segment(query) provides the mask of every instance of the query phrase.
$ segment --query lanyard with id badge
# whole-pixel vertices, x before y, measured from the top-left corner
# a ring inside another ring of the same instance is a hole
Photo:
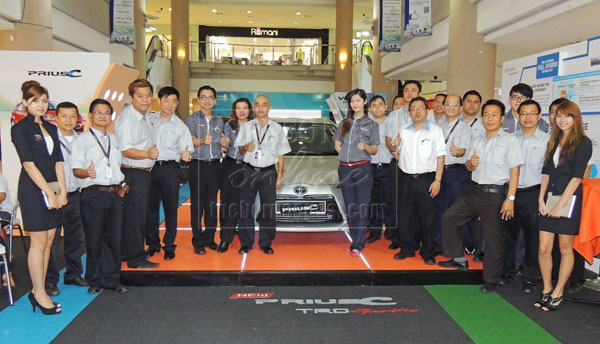
[[[258,145],[258,147],[255,153],[255,156],[254,156],[257,161],[261,159],[262,155],[261,145],[263,142],[270,126],[270,124],[268,124],[262,136],[262,138],[259,137],[259,133],[258,126],[255,122],[255,129]]]
[[[93,130],[89,130],[95,139],[99,146],[106,159],[107,163],[107,165],[105,169],[105,178],[110,179],[112,178],[112,170],[110,164],[110,160],[111,147],[110,136],[106,136],[108,137],[108,151],[104,149],[104,148],[100,141],[96,135]]]

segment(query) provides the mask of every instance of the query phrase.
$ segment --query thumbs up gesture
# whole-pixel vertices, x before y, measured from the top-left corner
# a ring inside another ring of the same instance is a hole
[[[252,140],[251,142],[249,142],[246,146],[246,150],[249,152],[253,152],[255,148],[255,146]]]
[[[361,138],[361,142],[357,144],[358,149],[362,151],[366,150],[365,149],[365,145],[366,145],[364,141],[364,138]]]
[[[224,136],[224,134],[221,134],[221,145],[223,148],[227,148],[229,145],[229,139]]]
[[[154,144],[148,151],[148,155],[149,159],[154,160],[156,160],[159,154],[159,153],[156,147],[156,144]]]
[[[393,141],[393,145],[397,147],[397,145],[398,147],[401,141],[400,134],[401,133],[399,133],[394,137]]]
[[[450,147],[450,154],[453,156],[457,156],[459,152],[459,151],[454,142],[454,140],[452,140]]]
[[[210,133],[207,133],[205,137],[204,138],[204,144],[207,145],[211,145],[212,143],[212,135],[211,137]]]
[[[186,161],[184,162],[189,162],[191,159],[191,154],[189,150],[189,145],[186,145],[185,149],[182,153],[181,156],[181,160]]]
[[[95,166],[93,160],[90,160],[90,164],[88,168],[87,169],[88,177],[92,179],[96,178],[96,173]]]
[[[477,167],[479,163],[479,157],[475,148],[473,149],[473,153],[470,160],[471,160],[471,164],[473,167]]]

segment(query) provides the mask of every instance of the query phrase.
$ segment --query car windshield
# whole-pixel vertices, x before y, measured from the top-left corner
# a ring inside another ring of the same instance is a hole
[[[280,122],[287,134],[288,141],[292,150],[288,155],[294,156],[297,155],[337,155],[333,138],[336,129],[333,124],[304,122]]]

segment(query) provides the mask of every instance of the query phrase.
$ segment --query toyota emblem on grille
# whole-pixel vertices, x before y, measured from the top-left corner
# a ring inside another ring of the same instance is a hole
[[[293,190],[295,194],[300,195],[304,195],[308,192],[308,188],[306,186],[302,185],[296,185]]]

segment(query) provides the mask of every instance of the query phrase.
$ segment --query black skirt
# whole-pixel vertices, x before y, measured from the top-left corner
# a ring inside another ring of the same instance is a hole
[[[20,183],[18,189],[18,199],[23,220],[24,230],[30,232],[34,232],[45,231],[59,227],[62,224],[60,210],[56,209],[48,210],[43,199],[41,191],[36,185],[32,185],[28,183]]]
[[[571,218],[553,218],[546,216],[539,216],[539,230],[553,233],[557,234],[574,235],[578,235],[580,226],[582,207],[582,197],[578,195],[575,204]],[[552,209],[546,209],[548,212]]]

